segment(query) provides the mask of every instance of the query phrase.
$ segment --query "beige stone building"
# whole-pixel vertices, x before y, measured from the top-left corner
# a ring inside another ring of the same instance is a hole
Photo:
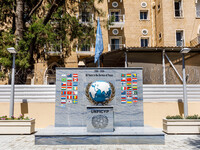
[[[96,4],[97,7],[102,9],[104,16],[100,18],[101,26],[103,35],[104,49],[104,53],[120,49],[137,48],[147,49],[152,48],[151,50],[155,50],[161,48],[163,49],[167,47],[172,49],[176,47],[188,47],[197,48],[200,42],[199,34],[200,32],[200,0],[104,0],[103,3]],[[75,51],[71,51],[68,55],[63,55],[62,50],[55,52],[52,51],[46,52],[46,59],[37,61],[34,66],[32,74],[28,75],[27,82],[26,84],[55,84],[55,67],[74,67],[95,66],[95,64],[91,65],[87,65],[84,58],[93,56],[95,52],[95,39],[91,39],[91,46],[77,46]],[[96,20],[98,16],[94,14],[92,10],[80,10],[76,15],[79,22],[84,24],[91,23],[96,27]],[[113,22],[107,28],[107,20],[112,20]],[[5,84],[8,82],[0,81],[1,84]]]

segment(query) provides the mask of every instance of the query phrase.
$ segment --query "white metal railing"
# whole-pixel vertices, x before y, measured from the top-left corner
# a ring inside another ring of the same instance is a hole
[[[108,14],[108,20],[110,20],[114,23],[125,23],[125,15],[114,15]]]
[[[84,14],[80,15],[77,14],[76,17],[79,21],[79,23],[88,24],[89,23],[93,23],[94,21],[94,15],[93,14],[85,15]]]
[[[92,44],[89,46],[87,46],[79,47],[77,44],[76,48],[76,52],[94,52],[94,45]]]
[[[23,102],[21,101],[25,100],[28,102],[55,102],[56,86],[54,85],[15,85],[15,102]],[[183,86],[181,85],[165,85],[149,84],[151,85],[144,84],[143,87],[143,96],[144,102],[176,102],[183,99]],[[188,101],[199,101],[200,103],[200,85],[198,84],[195,84],[191,85],[187,85],[187,93]],[[10,94],[11,86],[9,85],[0,85],[0,102],[9,102],[10,100]]]
[[[111,51],[120,49],[125,48],[125,44],[108,44],[108,51]]]
[[[61,54],[62,52],[62,44],[61,44],[57,47],[56,47],[52,44],[45,44],[44,47],[44,52],[48,54],[53,54],[53,55],[57,54]]]

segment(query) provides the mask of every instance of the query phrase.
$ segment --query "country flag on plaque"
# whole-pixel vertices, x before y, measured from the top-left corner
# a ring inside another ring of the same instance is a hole
[[[74,94],[73,99],[78,99],[78,97],[79,96],[75,95]]]
[[[66,104],[66,100],[61,100],[61,104]]]
[[[130,103],[128,104],[132,103],[132,100],[127,100],[127,103]]]
[[[61,85],[62,86],[66,86],[66,82],[62,82]]]
[[[132,88],[131,87],[127,87],[127,90],[132,90]]]
[[[138,99],[138,96],[137,95],[133,95],[133,99]]]
[[[127,95],[127,99],[132,99],[132,95]]]
[[[67,91],[68,96],[69,95],[72,95],[72,91]]]
[[[78,87],[73,87],[73,90],[78,90]]]
[[[73,82],[73,86],[78,86],[78,82]]]
[[[72,81],[72,78],[67,78],[67,81]]]
[[[67,100],[66,104],[67,103],[72,103],[72,100]]]
[[[137,90],[137,86],[133,86],[133,90]]]
[[[137,78],[132,78],[132,81],[136,81],[137,83]]]
[[[78,91],[73,91],[73,95],[78,95]]]
[[[121,77],[126,77],[126,74],[121,74]]]
[[[137,85],[137,82],[133,82],[133,85]]]
[[[122,86],[126,86],[126,82],[121,82]]]
[[[121,100],[122,105],[123,104],[126,104],[126,100]]]
[[[67,75],[63,74],[61,76],[63,77]]]
[[[61,87],[61,90],[66,90],[66,87]]]
[[[61,99],[66,99],[66,95],[61,95]]]
[[[73,82],[77,82],[78,80],[78,78],[73,78]]]
[[[137,100],[133,100],[134,103],[139,102]]]
[[[67,87],[67,90],[70,91],[72,90],[72,87]]]
[[[78,77],[78,74],[73,74],[73,77]]]
[[[126,80],[126,78],[121,78],[121,82],[125,82]]]
[[[67,74],[67,77],[70,78],[72,77],[72,74]]]
[[[61,91],[61,95],[66,95],[66,91]]]
[[[71,97],[73,96],[69,96],[68,94],[67,98],[68,100],[73,98]]]
[[[127,77],[131,77],[131,74],[127,74]]]
[[[121,90],[126,90],[126,87],[121,87]]]
[[[79,102],[77,100],[73,100],[73,104],[77,104]]]
[[[137,91],[133,91],[133,95],[138,95],[138,92]]]
[[[126,91],[121,91],[121,95],[126,95]]]
[[[127,78],[127,81],[131,82],[131,78]]]
[[[127,82],[127,86],[131,86],[131,82]]]
[[[67,82],[67,86],[72,86],[72,82]]]
[[[121,95],[121,99],[126,99],[126,95]]]
[[[132,77],[137,77],[137,74],[135,72],[133,75],[132,73]]]
[[[132,91],[127,91],[127,95],[131,95],[132,93]]]
[[[61,80],[62,82],[66,82],[66,78],[62,78]]]

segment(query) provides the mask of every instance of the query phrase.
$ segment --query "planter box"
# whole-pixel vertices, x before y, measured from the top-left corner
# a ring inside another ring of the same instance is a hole
[[[30,134],[34,132],[35,132],[35,119],[30,119],[32,120],[0,120],[0,134]]]
[[[200,134],[200,119],[163,119],[163,130],[165,133],[172,134]]]

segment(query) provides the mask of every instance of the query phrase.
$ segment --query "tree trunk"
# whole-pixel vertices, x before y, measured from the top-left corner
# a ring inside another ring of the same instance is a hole
[[[16,37],[16,46],[18,46],[19,42],[19,40],[23,39],[24,24],[24,20],[23,16],[24,18],[24,12],[23,14],[24,8],[24,0],[16,0],[16,15],[15,20],[16,24],[14,25],[16,25],[16,29],[15,33]]]

